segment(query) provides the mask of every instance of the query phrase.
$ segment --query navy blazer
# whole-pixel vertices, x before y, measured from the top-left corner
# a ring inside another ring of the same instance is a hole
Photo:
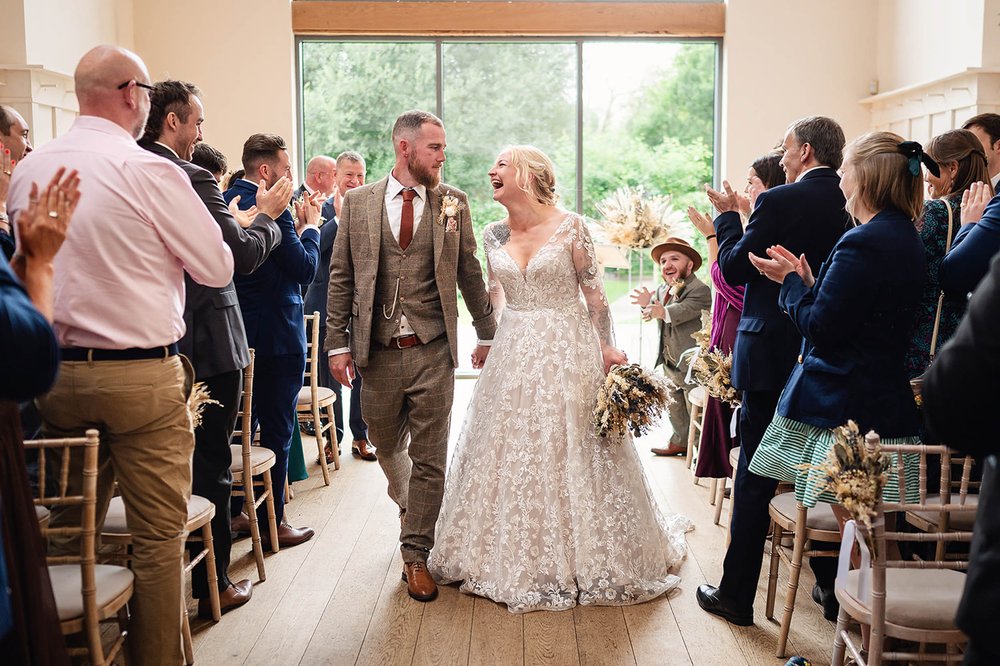
[[[987,273],[992,259],[1000,250],[1000,196],[994,196],[987,206],[980,221],[976,223],[963,226],[956,236],[952,248],[942,261],[939,271],[939,276],[941,287],[947,295],[965,297],[974,290]]]
[[[743,309],[733,349],[732,383],[736,389],[750,391],[779,391],[785,385],[801,344],[801,336],[778,306],[779,285],[763,276],[749,261],[748,252],[765,257],[768,246],[781,244],[797,256],[804,253],[811,266],[818,266],[826,259],[834,245],[851,223],[839,185],[840,180],[835,170],[825,167],[806,173],[799,182],[776,187],[760,194],[744,232],[737,212],[722,213],[714,222],[719,245],[718,262],[726,282],[732,285],[746,284]]]
[[[305,333],[301,288],[311,282],[315,275],[319,260],[319,232],[310,228],[298,236],[290,210],[286,210],[276,221],[281,233],[281,242],[253,274],[233,276],[249,346],[253,348],[258,357],[299,354],[305,354]],[[255,203],[257,186],[240,178],[223,195],[227,203],[237,195],[242,196],[238,205],[245,210]]]
[[[23,286],[4,259],[0,258],[0,400],[27,400],[47,392],[55,381],[59,364],[59,349],[54,331],[41,313],[35,308]]]
[[[306,291],[304,299],[305,313],[319,312],[321,316],[321,325],[325,327],[327,312],[327,297],[332,253],[338,227],[334,197],[330,196],[324,203],[322,207],[322,217],[326,220],[320,230],[320,259],[316,274]]]
[[[776,412],[788,418],[827,429],[855,420],[863,433],[873,429],[886,438],[918,435],[919,417],[905,367],[905,357],[927,278],[925,251],[913,221],[896,208],[880,211],[871,221],[847,232],[836,245],[828,260],[823,264],[810,290],[796,273],[789,274],[781,285],[779,302],[804,338],[800,355],[780,399]]]

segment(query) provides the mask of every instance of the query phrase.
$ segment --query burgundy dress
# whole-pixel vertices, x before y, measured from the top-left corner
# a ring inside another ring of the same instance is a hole
[[[739,444],[729,435],[733,409],[730,405],[709,396],[705,410],[701,440],[695,476],[706,478],[720,478],[732,476],[732,468],[729,461],[730,450]],[[711,278],[716,290],[712,313],[712,325],[710,341],[710,348],[719,348],[725,355],[732,352],[743,305],[744,286],[733,287],[726,283],[717,262],[711,264]]]

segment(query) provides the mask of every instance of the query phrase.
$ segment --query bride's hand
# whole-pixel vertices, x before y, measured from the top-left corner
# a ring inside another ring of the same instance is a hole
[[[626,354],[622,351],[610,346],[604,346],[602,349],[602,353],[604,368],[604,373],[608,374],[613,365],[625,365],[629,363]]]
[[[482,369],[484,365],[490,349],[490,345],[477,345],[471,356],[472,366],[475,369]]]

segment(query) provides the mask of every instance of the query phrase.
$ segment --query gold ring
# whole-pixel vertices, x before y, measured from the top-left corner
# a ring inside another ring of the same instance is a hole
[[[4,170],[3,174],[10,176],[8,175],[12,175],[12,171],[8,170]]]
[[[59,214],[55,211],[49,211],[48,214],[49,217],[55,219],[59,219]]]

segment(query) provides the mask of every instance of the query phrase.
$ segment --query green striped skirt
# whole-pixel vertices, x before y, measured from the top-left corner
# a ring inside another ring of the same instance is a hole
[[[825,488],[829,480],[824,473],[814,469],[804,469],[803,466],[819,466],[825,463],[835,441],[832,430],[803,423],[784,417],[776,413],[749,464],[749,471],[757,475],[795,484],[795,498],[809,509],[819,502],[837,504],[835,496]],[[919,497],[919,454],[903,454],[903,460],[908,502],[917,502]],[[894,471],[890,476],[883,491],[883,498],[887,501],[894,502],[899,500],[898,477]],[[883,439],[882,444],[920,444],[919,437],[913,436],[899,438]]]

